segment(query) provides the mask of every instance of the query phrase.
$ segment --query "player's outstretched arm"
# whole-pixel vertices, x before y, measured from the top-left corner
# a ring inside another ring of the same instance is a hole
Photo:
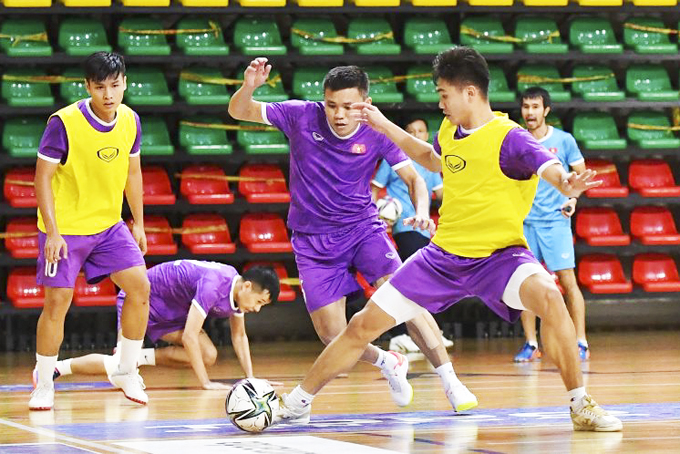
[[[434,223],[430,218],[429,214],[430,200],[429,193],[425,181],[418,173],[413,165],[410,164],[401,168],[396,171],[398,175],[404,182],[408,188],[410,197],[415,209],[416,213],[414,217],[408,218],[408,225],[412,225],[415,229],[429,230],[434,229]],[[404,220],[405,225],[407,220]]]
[[[260,123],[265,123],[261,113],[262,103],[253,99],[253,94],[255,90],[266,82],[272,69],[271,65],[267,64],[267,59],[263,57],[259,57],[252,61],[244,72],[244,80],[242,85],[234,94],[230,100],[228,109],[229,115],[238,120],[255,122]]]
[[[588,169],[579,174],[575,172],[566,172],[561,163],[555,163],[546,168],[540,176],[556,188],[563,194],[568,197],[578,197],[587,190],[601,185],[603,181],[592,181],[597,174],[595,171]]]
[[[125,189],[125,195],[133,217],[132,235],[141,250],[142,254],[146,254],[147,250],[147,244],[144,227],[143,202],[143,187],[141,165],[141,160],[139,155],[130,157],[128,176]]]
[[[249,341],[246,333],[244,316],[233,316],[229,318],[230,323],[230,327],[232,344],[239,362],[246,377],[249,378],[253,377],[253,369],[249,346]]]
[[[60,252],[63,247],[63,255],[66,259],[68,253],[66,241],[60,235],[56,222],[54,197],[51,182],[59,164],[38,158],[36,165],[36,171],[34,179],[34,184],[38,206],[46,228],[45,257],[49,263],[57,263],[60,259]]]
[[[192,304],[190,308],[185,327],[183,331],[181,340],[185,350],[189,358],[191,366],[203,388],[212,390],[221,389],[230,389],[230,386],[217,382],[211,382],[208,376],[201,351],[199,337],[205,318],[203,314]]]

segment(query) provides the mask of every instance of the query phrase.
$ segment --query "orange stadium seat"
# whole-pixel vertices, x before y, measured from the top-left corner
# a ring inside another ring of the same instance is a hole
[[[87,284],[84,274],[80,274],[77,278],[74,290],[73,302],[77,306],[115,306],[117,294],[116,289],[110,278],[107,278],[95,284]]]
[[[11,256],[15,258],[38,258],[39,247],[37,221],[37,217],[21,217],[8,220],[6,230],[8,234],[17,233],[32,233],[32,236],[12,237],[5,239],[5,248],[9,251]]]
[[[146,230],[147,250],[147,255],[173,255],[177,254],[178,248],[177,244],[174,242],[170,225],[167,219],[161,216],[155,215],[144,215],[144,222]],[[127,220],[128,226],[131,226],[132,220]],[[162,229],[162,231],[153,231],[157,229]]]
[[[662,244],[669,245],[680,244],[680,237],[672,214],[667,208],[658,206],[643,206],[634,208],[631,214],[630,222],[632,235],[644,245],[657,245]]]
[[[4,197],[9,202],[12,207],[19,207],[23,208],[30,207],[37,207],[37,201],[33,184],[35,168],[19,168],[8,171],[5,176],[4,187]]]
[[[615,255],[607,254],[594,254],[584,256],[580,259],[578,267],[578,278],[580,283],[587,288],[592,293],[628,293],[632,292],[632,282],[625,277],[622,266],[619,260]]]
[[[159,166],[147,166],[142,168],[142,173],[144,193],[144,204],[153,205],[173,205],[176,201],[176,197],[172,191],[169,178],[165,169]]]
[[[673,174],[670,167],[667,162],[660,160],[649,159],[645,160],[632,161],[629,167],[629,182],[630,186],[644,197],[676,197],[680,196],[680,186],[676,185]]]
[[[630,244],[630,235],[623,233],[621,223],[615,210],[611,208],[599,207],[594,208],[583,208],[579,210],[576,221],[576,234],[581,238],[585,239],[589,245],[598,246],[622,246]]]
[[[240,240],[247,248],[251,252],[258,253],[292,252],[292,246],[289,240],[285,224],[282,218],[276,214],[262,213],[256,213],[254,214],[246,214],[241,218],[239,236]]]
[[[634,259],[633,266],[633,280],[636,284],[641,285],[646,292],[680,292],[680,278],[676,264],[672,257],[664,254],[650,253],[637,255]]]
[[[17,308],[42,308],[44,301],[44,288],[36,284],[36,267],[19,267],[13,269],[9,274],[7,282],[7,295],[13,306]]]
[[[182,226],[183,229],[198,229],[208,227],[218,227],[224,230],[220,230],[199,232],[187,232],[183,233],[181,239],[184,246],[187,247],[192,254],[233,254],[236,249],[236,245],[232,242],[227,224],[224,218],[216,214],[191,214],[184,218]]]
[[[357,271],[356,275],[356,279],[363,291],[365,298],[370,299],[377,290],[377,288],[370,284],[361,273]]]
[[[287,189],[285,181],[239,181],[238,188],[239,192],[246,197],[247,203],[290,203],[290,194]],[[248,164],[241,168],[239,175],[242,177],[248,177],[280,179],[285,180],[283,172],[277,166],[269,164]]]
[[[281,262],[262,262],[251,262],[246,264],[243,269],[244,272],[255,266],[268,266],[273,268],[279,279],[285,279],[289,277],[286,269]],[[280,291],[278,301],[294,301],[296,297],[296,293],[292,286],[285,284],[280,284]]]
[[[230,191],[227,180],[204,178],[197,177],[193,179],[187,175],[194,175],[224,177],[225,173],[221,168],[215,165],[197,165],[185,168],[182,173],[183,177],[181,178],[180,191],[183,197],[187,198],[190,204],[230,204],[234,202],[234,196]]]
[[[628,196],[629,192],[628,187],[622,186],[616,166],[613,162],[604,160],[589,160],[585,162],[587,168],[597,171],[596,181],[601,181],[604,183],[600,186],[586,191],[586,195],[591,198],[624,198]]]

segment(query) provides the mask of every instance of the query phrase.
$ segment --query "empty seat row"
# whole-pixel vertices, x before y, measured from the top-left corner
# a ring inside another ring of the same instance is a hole
[[[627,278],[622,265],[618,257],[610,254],[594,254],[581,257],[578,264],[578,279],[581,285],[585,286],[591,293],[630,293],[633,289],[633,283],[639,285],[647,292],[680,292],[680,278],[675,260],[668,255],[653,253],[646,253],[635,256],[632,268],[633,282]]]
[[[656,159],[631,161],[628,171],[628,183],[630,188],[638,193],[643,197],[680,197],[680,187],[676,184],[674,175],[667,162]],[[627,197],[629,193],[629,187],[622,186],[616,165],[606,160],[586,160],[586,167],[598,172],[595,180],[603,182],[600,186],[586,191],[586,195],[591,198],[618,198]]]
[[[631,236],[644,245],[680,245],[680,238],[673,215],[666,207],[656,206],[642,206],[633,208],[630,217],[630,235],[624,233],[618,214],[613,208],[605,207],[586,207],[577,209],[575,228],[576,235],[586,241],[589,245],[598,246],[624,246],[630,244]]]
[[[680,140],[675,133],[669,116],[662,112],[647,110],[636,110],[628,116],[626,125],[627,139],[621,137],[614,119],[610,113],[602,112],[589,112],[577,113],[573,120],[572,134],[582,147],[589,150],[624,149],[630,144],[646,149],[667,149],[680,147]]]

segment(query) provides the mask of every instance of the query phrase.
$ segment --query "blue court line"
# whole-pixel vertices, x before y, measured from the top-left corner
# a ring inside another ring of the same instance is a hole
[[[63,383],[55,382],[55,391],[84,391],[104,389],[115,389],[109,382],[65,382]],[[0,393],[5,392],[30,392],[34,390],[32,384],[16,384],[14,385],[0,385]]]
[[[0,444],[0,453],[7,454],[33,454],[37,453],[44,454],[76,454],[89,453],[94,452],[89,450],[81,448],[60,443],[17,443],[15,444]]]

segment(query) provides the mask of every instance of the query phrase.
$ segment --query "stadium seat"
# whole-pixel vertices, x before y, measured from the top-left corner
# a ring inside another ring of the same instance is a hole
[[[265,84],[257,88],[253,94],[253,98],[258,101],[265,102],[278,102],[290,99],[284,88],[282,81],[278,80],[273,85]],[[270,74],[270,80],[274,80],[280,75],[273,71]],[[236,76],[239,78],[242,77],[242,72]]]
[[[180,193],[188,200],[190,204],[230,204],[234,202],[234,196],[230,191],[228,183],[226,179],[219,179],[225,176],[224,170],[216,165],[193,165],[183,169],[180,187]],[[217,178],[200,178],[198,175],[208,177],[219,177]]]
[[[569,36],[571,45],[584,53],[590,53],[621,54],[623,51],[623,46],[617,42],[611,24],[607,19],[593,16],[589,17],[578,17],[570,23]]]
[[[230,154],[233,149],[225,130],[215,129],[189,125],[180,122],[179,129],[179,140],[180,146],[186,149],[188,154],[195,155]],[[217,117],[201,116],[191,118],[186,120],[193,122],[215,124],[221,124],[222,120]]]
[[[173,104],[173,98],[170,92],[163,72],[159,69],[146,67],[138,67],[127,72],[127,89],[125,93],[125,102],[133,106],[140,105],[167,106]]]
[[[446,50],[454,46],[446,23],[443,19],[426,17],[416,17],[405,20],[403,35],[404,44],[417,54],[436,54],[441,51]]]
[[[280,168],[275,165],[269,164],[246,164],[240,169],[239,176],[249,178],[265,178],[280,179],[285,181],[239,181],[238,188],[239,192],[245,197],[248,203],[290,203],[290,194],[287,189],[284,175]]]
[[[676,197],[680,196],[680,186],[676,185],[674,177],[669,165],[666,161],[651,159],[632,161],[629,167],[629,183],[630,187],[638,192],[644,197]]]
[[[537,54],[551,53],[552,54],[563,54],[568,52],[568,45],[562,42],[557,25],[553,19],[545,17],[531,17],[521,17],[517,20],[515,28],[515,37],[523,41],[521,45],[528,53]],[[556,31],[558,36],[551,37]]]
[[[8,171],[5,176],[4,185],[4,197],[9,202],[10,206],[20,208],[30,208],[37,207],[37,202],[35,193],[35,189],[33,185],[35,170],[34,168],[16,168]]]
[[[273,268],[279,279],[285,279],[289,278],[287,270],[282,263],[276,262],[249,262],[243,266],[243,273],[255,266],[264,266]],[[280,286],[280,291],[278,301],[294,301],[296,297],[296,291],[288,284],[281,283]]]
[[[598,187],[587,190],[586,195],[590,198],[624,198],[628,196],[629,192],[628,187],[622,186],[616,166],[613,162],[604,160],[588,160],[585,167],[596,171],[597,175],[593,181],[602,181],[602,185]]]
[[[573,71],[572,76],[576,78],[605,77],[605,79],[593,80],[576,81],[572,83],[572,90],[575,94],[579,95],[586,101],[593,101],[597,102],[604,101],[620,101],[625,99],[625,92],[618,88],[616,77],[609,77],[613,74],[613,70],[605,66],[597,66],[589,65],[587,66],[576,66]]]
[[[99,51],[110,52],[112,49],[107,40],[106,30],[100,21],[78,17],[67,17],[61,21],[58,36],[58,42],[59,46],[67,55],[78,56],[86,56]]]
[[[364,16],[350,20],[348,27],[347,38],[356,39],[372,39],[387,33],[394,33],[389,23],[384,18],[372,18]],[[388,37],[372,42],[353,44],[351,45],[359,55],[398,55],[401,51],[401,46],[395,42],[394,37]]]
[[[238,20],[234,28],[233,41],[235,46],[245,55],[257,56],[264,55],[285,55],[287,52],[286,46],[283,45],[280,32],[277,24],[274,19],[260,16],[247,16]]]
[[[192,254],[233,254],[236,250],[236,245],[232,242],[227,224],[224,218],[216,214],[192,214],[185,217],[183,221],[182,228],[185,232],[181,236],[182,244],[189,249]],[[192,232],[191,229],[204,229],[207,227],[216,227],[222,230],[196,232]]]
[[[111,5],[112,0],[58,0],[65,5],[63,6],[72,7],[107,7]],[[55,0],[55,4],[58,2]]]
[[[166,35],[162,34],[145,34],[123,31],[121,30],[163,30],[163,26],[160,20],[151,18],[146,16],[130,17],[125,19],[119,24],[118,35],[118,44],[125,55],[135,56],[140,55],[151,55],[166,56],[171,54],[171,48],[167,41]]]
[[[6,101],[9,106],[18,107],[45,107],[54,105],[54,98],[51,93],[50,84],[41,82],[8,80],[3,77],[1,87],[1,95]],[[12,69],[14,70],[4,72],[4,76],[28,77],[37,76],[44,76],[47,74],[43,71],[28,69]]]
[[[635,110],[628,118],[628,123],[627,132],[629,140],[633,142],[642,148],[650,149],[659,148],[676,148],[680,147],[680,138],[676,137],[673,131],[667,130],[640,129],[631,125],[646,125],[656,127],[671,128],[671,121],[665,113],[656,111]]]
[[[84,274],[79,274],[76,280],[73,297],[73,302],[75,306],[83,307],[96,306],[115,306],[117,299],[117,292],[115,286],[109,277],[97,283],[93,284],[87,284]]]
[[[662,33],[651,31],[638,30],[626,27],[626,24],[638,25],[638,26],[662,29],[666,28],[662,20],[660,19],[648,17],[630,17],[625,22],[623,28],[624,44],[629,48],[633,49],[636,53],[645,54],[674,54],[678,52],[678,45],[670,42],[669,35]]]
[[[343,45],[338,43],[325,42],[320,39],[325,38],[334,38],[338,36],[334,23],[330,19],[321,17],[305,17],[297,19],[293,24],[292,28],[309,34],[313,37],[307,38],[291,30],[290,38],[292,46],[297,49],[301,55],[342,55],[344,51]]]
[[[86,88],[82,70],[78,69],[66,69],[62,75],[63,77],[74,78],[78,78],[78,80],[63,82],[59,84],[59,93],[61,98],[65,101],[70,104],[82,99],[89,98],[90,96],[87,91]]]
[[[287,154],[289,151],[289,144],[285,136],[281,131],[275,129],[273,130],[238,130],[236,134],[238,145],[244,149],[247,154]],[[253,126],[262,127],[263,125],[254,123],[244,122],[239,123],[244,126]]]
[[[439,102],[439,97],[434,82],[429,74],[432,72],[432,67],[425,65],[416,65],[410,67],[407,72],[407,75],[411,76],[418,75],[425,75],[427,76],[406,79],[406,93],[410,96],[414,98],[419,102]]]
[[[184,78],[180,75],[178,83],[178,90],[179,94],[188,104],[195,105],[229,105],[230,96],[225,85],[191,80]],[[218,69],[208,68],[191,68],[186,72],[207,78],[223,78],[222,74]]]
[[[142,6],[149,7],[166,7],[170,5],[170,0],[121,0],[122,6],[133,6],[138,7]]]
[[[362,68],[367,72],[370,82],[370,95],[374,103],[399,103],[403,101],[404,97],[402,93],[398,91],[396,83],[392,80],[388,80],[394,78],[393,72],[388,68],[384,66],[366,66]]]
[[[578,268],[578,281],[592,293],[602,294],[603,293],[628,293],[632,292],[632,282],[624,276],[623,268],[619,260],[615,255],[607,254],[595,254],[583,256],[579,261]]]
[[[245,214],[240,221],[240,229],[239,236],[240,240],[247,248],[251,253],[263,253],[292,252],[292,247],[288,235],[284,221],[281,217],[275,214],[261,213]]]
[[[494,65],[489,65],[490,76],[490,80],[488,93],[490,102],[514,102],[516,99],[516,94],[509,88],[505,73],[501,67]],[[435,95],[438,97],[435,91]]]
[[[677,101],[680,97],[680,93],[672,88],[668,73],[664,67],[660,65],[642,64],[630,65],[626,73],[626,90],[637,97],[639,101]]]
[[[52,55],[52,48],[47,40],[43,41],[21,39],[17,37],[28,35],[34,35],[43,33],[47,33],[45,25],[43,21],[37,19],[27,18],[25,19],[5,19],[0,26],[0,35],[9,36],[0,38],[0,49],[10,57],[43,57]]]
[[[637,284],[643,287],[646,292],[680,292],[680,278],[676,264],[672,257],[664,254],[652,253],[646,253],[635,256],[633,263],[633,281]]]
[[[229,54],[229,48],[225,43],[222,31],[219,27],[214,31],[209,31],[193,33],[183,33],[176,36],[176,46],[181,49],[184,54],[195,56],[224,56]],[[195,17],[186,17],[179,21],[176,27],[183,30],[207,30],[211,29],[211,23],[207,18]]]
[[[565,89],[561,82],[521,82],[517,81],[517,87],[520,92],[524,91],[528,88],[534,86],[540,86],[549,92],[552,100],[558,102],[565,102],[571,100],[571,93]],[[556,67],[547,65],[537,64],[528,64],[521,67],[518,71],[518,80],[520,75],[527,76],[534,76],[542,78],[558,79],[561,77]]]
[[[630,219],[631,233],[639,242],[645,245],[676,245],[680,244],[680,235],[677,230],[673,215],[666,207],[656,206],[642,206],[633,208]]]
[[[298,68],[293,75],[293,93],[297,98],[313,101],[322,101],[324,96],[322,83],[327,71],[325,68],[312,67],[308,67],[306,68]]]
[[[47,7],[51,6],[52,0],[0,0],[0,3],[4,4],[7,7]]]
[[[616,124],[610,113],[604,112],[587,112],[576,114],[573,121],[573,136],[588,149],[596,150],[603,149],[625,149],[627,145],[626,140],[620,137]]]
[[[237,0],[241,7],[284,7],[286,3],[286,0]]]
[[[144,196],[144,205],[173,205],[176,201],[176,197],[172,191],[169,178],[164,167],[159,166],[144,166],[142,169],[143,188]]]
[[[485,53],[498,54],[502,53],[507,54],[512,53],[514,49],[513,44],[509,42],[503,42],[485,37],[492,37],[499,38],[507,35],[499,18],[491,16],[471,16],[464,19],[461,24],[460,41],[462,45],[473,47],[481,53]],[[482,36],[473,36],[477,33],[484,35]],[[470,33],[464,31],[469,28]]]
[[[143,155],[147,156],[152,155],[172,155],[174,152],[174,147],[171,142],[167,126],[163,118],[155,117],[144,117],[140,119],[142,126],[142,140],[140,146]]]
[[[578,210],[576,221],[576,232],[577,236],[583,239],[591,246],[622,246],[629,245],[631,240],[630,235],[623,233],[621,223],[617,214],[613,208],[603,207],[587,207]]]
[[[33,117],[8,118],[4,125],[4,130],[2,134],[2,145],[4,149],[8,151],[10,156],[20,158],[35,158],[37,154],[42,135],[46,124],[44,118]]]
[[[44,287],[36,284],[36,267],[16,267],[10,271],[7,280],[7,296],[13,306],[20,309],[29,308],[42,308],[44,303]]]
[[[7,234],[33,234],[29,236],[9,237],[5,239],[5,247],[13,258],[37,258],[39,254],[39,246],[37,222],[37,217],[19,217],[8,220],[6,230]]]
[[[144,220],[147,243],[147,255],[176,255],[178,250],[177,244],[174,241],[170,225],[167,219],[162,216],[156,215],[145,215]],[[127,223],[130,228],[133,223],[130,218]],[[160,231],[153,231],[155,230],[162,230]]]

